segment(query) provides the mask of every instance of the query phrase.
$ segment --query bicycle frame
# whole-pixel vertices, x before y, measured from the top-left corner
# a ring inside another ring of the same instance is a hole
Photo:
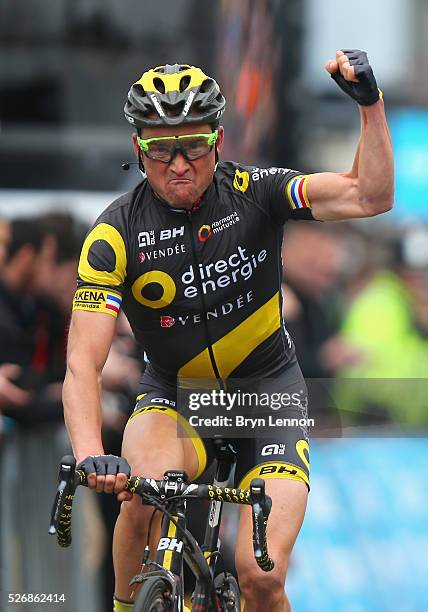
[[[220,547],[219,533],[223,506],[223,502],[216,500],[211,500],[203,544],[201,548],[196,540],[186,527],[186,501],[182,499],[170,501],[168,510],[172,514],[177,525],[164,515],[161,529],[161,533],[156,552],[155,563],[149,562],[158,569],[141,575],[142,580],[151,575],[162,575],[162,568],[166,571],[172,590],[172,599],[176,601],[178,610],[181,612],[184,608],[183,558],[196,578],[195,588],[191,604],[200,612],[208,610],[210,605],[217,609],[216,594],[214,588],[214,580],[217,552]],[[216,452],[217,464],[213,487],[233,487],[233,483],[236,461],[236,455],[231,445],[223,440],[218,440]],[[178,471],[174,472],[169,471],[167,475],[172,488],[174,482],[181,483],[186,474]]]
[[[212,500],[210,506],[203,546],[204,554],[207,564],[210,568],[211,580],[211,584],[207,585],[206,581],[198,577],[194,591],[193,600],[201,612],[207,608],[207,603],[213,591],[213,584],[217,556],[212,554],[220,549],[220,544],[219,533],[223,506],[223,502],[216,500]],[[223,440],[218,440],[216,452],[217,463],[216,472],[213,484],[216,488],[217,486],[234,488],[234,476],[236,464],[236,453],[231,445]]]

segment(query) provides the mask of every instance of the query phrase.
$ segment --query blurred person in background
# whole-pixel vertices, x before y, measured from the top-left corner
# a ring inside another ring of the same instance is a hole
[[[20,368],[16,364],[4,363],[0,367],[0,436],[3,428],[3,420],[1,414],[2,408],[10,406],[23,406],[29,402],[29,393],[19,388],[14,382],[20,373]],[[10,245],[11,235],[11,224],[5,219],[0,219],[0,276],[1,276],[4,264],[7,258]]]
[[[360,352],[347,342],[339,333],[343,315],[340,288],[342,268],[346,262],[345,250],[346,246],[344,238],[332,229],[307,224],[292,226],[286,231],[282,254],[285,263],[283,276],[284,318],[287,329],[293,340],[300,366],[309,388],[311,415],[315,420],[315,433],[319,436],[328,431],[339,436],[340,416],[335,405],[330,396],[331,384],[329,380],[311,380],[333,378],[340,368],[358,362]]]
[[[4,415],[3,461],[0,472],[1,484],[9,491],[12,481],[25,471],[27,484],[11,499],[2,501],[7,521],[0,523],[0,567],[8,568],[3,574],[9,590],[14,590],[15,580],[38,592],[47,590],[46,573],[34,571],[34,560],[43,557],[49,570],[49,579],[59,579],[61,563],[47,546],[43,535],[50,502],[50,484],[55,476],[52,456],[68,451],[64,430],[61,394],[65,368],[66,335],[70,316],[70,307],[75,289],[78,258],[85,232],[70,214],[54,212],[32,218],[19,218],[10,222],[10,238],[6,257],[0,274],[0,409]],[[96,545],[96,516],[91,508],[92,529],[90,550],[96,564],[102,560]],[[22,538],[22,532],[29,529],[36,537]],[[90,572],[89,554],[83,565]],[[12,548],[15,561],[10,565],[10,552]],[[95,498],[92,504],[97,509]]]
[[[283,246],[284,276],[284,316],[288,330],[295,344],[299,362],[305,377],[320,378],[335,376],[339,368],[355,363],[359,355],[359,351],[351,347],[339,333],[343,307],[339,291],[343,264],[346,260],[344,239],[338,233],[328,229],[306,225],[298,225],[287,230]]]
[[[210,440],[197,452],[191,437],[177,437],[177,377],[276,377],[277,383],[305,388],[293,345],[282,328],[281,271],[281,245],[284,222],[289,219],[337,220],[378,215],[392,208],[393,199],[393,156],[383,103],[365,52],[340,50],[325,67],[336,83],[360,105],[361,139],[350,173],[317,173],[309,176],[284,168],[257,169],[219,160],[225,133],[219,122],[226,104],[217,83],[198,68],[174,63],[145,72],[129,91],[124,113],[137,132],[133,136],[134,148],[144,180],[106,209],[95,223],[83,246],[68,345],[68,363],[63,395],[66,422],[77,463],[87,475],[90,488],[109,493],[115,492],[122,504],[113,542],[116,577],[114,609],[119,612],[132,609],[130,579],[139,571],[151,510],[124,490],[129,472],[160,478],[172,466],[185,470],[192,480],[203,473],[211,457]],[[236,552],[237,569],[247,612],[268,609],[279,612],[291,610],[284,588],[289,558],[304,517],[309,483],[308,432],[304,426],[284,428],[272,435],[279,453],[268,458],[283,469],[265,483],[273,502],[268,534],[275,570],[264,574],[253,559],[251,515],[244,508],[240,515]],[[101,401],[98,382],[115,333],[116,319],[121,302],[136,337],[149,357],[135,410],[124,431],[122,457],[106,454],[101,437]],[[254,476],[263,474],[265,438],[234,439],[237,451],[236,482],[244,488]],[[225,301],[235,301],[241,292],[250,300],[246,307],[207,323],[207,313]],[[187,284],[183,277],[195,265],[197,270],[211,270],[210,283],[199,274],[198,288]],[[169,240],[174,258],[160,254],[162,239]],[[215,232],[211,226],[232,218],[236,221]],[[250,279],[245,272],[252,261],[255,266]],[[302,405],[293,413],[302,416]]]
[[[341,408],[347,411],[352,420],[364,423],[394,423],[408,427],[428,427],[428,409],[426,380],[428,369],[428,228],[421,226],[404,230],[403,235],[396,239],[392,265],[387,269],[374,271],[351,303],[343,322],[341,331],[343,340],[360,352],[361,358],[357,363],[342,367],[340,373],[343,378],[362,379],[348,388],[345,384],[339,384]]]
[[[49,212],[36,218],[15,220],[5,226],[4,232],[6,245],[3,270],[0,276],[2,284],[0,296],[0,354],[2,360],[8,359],[13,362],[0,364],[0,408],[9,419],[10,428],[19,427],[22,445],[26,439],[30,445],[35,428],[63,425],[62,386],[65,373],[65,349],[71,306],[76,285],[78,259],[87,228],[80,224],[68,213]],[[104,397],[103,436],[106,445],[114,452],[120,453],[121,435],[129,415],[135,389],[141,376],[141,362],[135,358],[135,344],[127,320],[122,316],[109,357],[103,372],[102,385]],[[119,502],[113,496],[100,496],[98,500],[110,542],[119,509]],[[114,576],[110,550],[106,547],[100,549],[105,556],[94,560],[101,565],[106,602],[111,602]],[[34,490],[29,487],[28,496],[34,495]],[[32,484],[37,491],[37,483]]]
[[[9,406],[21,406],[28,403],[29,397],[28,393],[20,388],[13,382],[19,375],[20,369],[16,364],[4,363],[0,367],[0,436],[3,428],[3,420],[1,416],[1,408]],[[2,271],[4,263],[6,260],[9,248],[11,236],[11,230],[10,223],[4,219],[0,219],[0,275]]]
[[[0,398],[0,436],[7,436],[0,440],[0,447],[3,452],[6,441],[15,421],[2,416],[16,417],[29,414],[34,396],[33,384],[34,378],[31,367],[35,348],[34,338],[36,327],[37,309],[33,294],[37,269],[49,248],[42,226],[36,219],[19,219],[9,222],[0,222]],[[0,486],[3,485],[4,471],[0,470]],[[0,532],[0,542],[3,543],[4,534]],[[4,565],[5,559],[0,559],[0,566]],[[0,457],[2,463],[5,455]],[[2,545],[0,554],[4,551]]]
[[[61,388],[65,370],[65,339],[74,289],[78,257],[83,239],[82,231],[78,231],[70,215],[55,213],[28,219],[16,219],[11,222],[11,236],[8,254],[0,276],[0,363],[16,374],[17,387],[25,391],[26,404],[4,406],[4,413],[22,426],[29,427],[54,420],[61,423],[62,415]]]
[[[22,412],[24,407],[28,407],[31,397],[28,391],[31,363],[34,351],[34,340],[36,324],[36,306],[33,293],[36,274],[39,264],[45,256],[47,246],[45,234],[41,225],[36,219],[17,219],[12,221],[8,227],[8,236],[5,256],[0,271],[0,360],[2,376],[2,410],[12,414]],[[5,223],[3,223],[3,234],[5,231]]]

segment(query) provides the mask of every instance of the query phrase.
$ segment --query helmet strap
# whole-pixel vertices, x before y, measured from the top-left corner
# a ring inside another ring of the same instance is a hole
[[[141,152],[139,150],[138,153],[138,163],[140,172],[145,176],[146,176],[144,164],[142,160]]]

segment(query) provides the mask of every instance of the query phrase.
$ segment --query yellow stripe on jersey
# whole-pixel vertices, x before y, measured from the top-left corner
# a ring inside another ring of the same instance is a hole
[[[281,319],[280,315],[279,294],[275,293],[273,297],[236,327],[212,345],[213,354],[221,377],[226,378],[247,358],[249,354],[277,330],[280,328]],[[206,349],[181,367],[178,373],[179,378],[215,378],[208,350]]]

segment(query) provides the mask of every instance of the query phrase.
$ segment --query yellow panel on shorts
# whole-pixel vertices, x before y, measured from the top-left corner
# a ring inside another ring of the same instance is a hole
[[[140,408],[136,408],[129,418],[128,423],[136,417],[146,414],[155,413],[160,413],[165,414],[173,418],[183,429],[195,448],[198,460],[198,470],[196,474],[192,479],[195,480],[205,471],[207,464],[207,454],[204,443],[196,429],[192,426],[183,415],[179,414],[176,410],[169,407],[158,404],[152,404]],[[142,394],[141,397],[146,394]]]
[[[284,478],[301,481],[305,483],[309,488],[309,478],[303,469],[295,465],[286,462],[274,461],[270,461],[258,465],[253,468],[244,476],[239,484],[239,488],[248,488],[253,478],[262,478],[263,480],[272,479],[280,479]]]

